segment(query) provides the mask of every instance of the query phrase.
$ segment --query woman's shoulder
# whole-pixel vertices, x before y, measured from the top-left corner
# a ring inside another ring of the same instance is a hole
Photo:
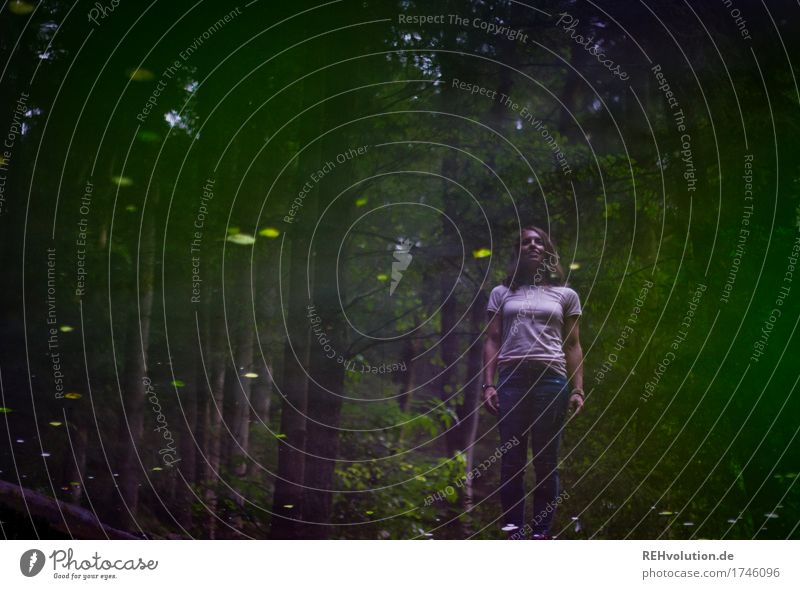
[[[494,291],[501,292],[501,293],[506,291],[510,289],[505,285],[501,283],[493,287],[491,292],[496,292]]]
[[[571,286],[567,285],[558,285],[550,287],[556,289],[560,292],[567,292],[577,294],[577,291],[572,288]]]
[[[553,291],[557,293],[564,299],[569,299],[573,298],[578,299],[580,298],[576,290],[566,285],[560,285],[556,286],[552,286],[550,287]]]

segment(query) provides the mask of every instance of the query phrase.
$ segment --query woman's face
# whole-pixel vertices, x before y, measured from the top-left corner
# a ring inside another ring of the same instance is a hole
[[[530,267],[536,267],[540,265],[544,259],[545,251],[545,243],[540,234],[533,230],[523,230],[521,235],[520,250],[520,263],[528,265]]]

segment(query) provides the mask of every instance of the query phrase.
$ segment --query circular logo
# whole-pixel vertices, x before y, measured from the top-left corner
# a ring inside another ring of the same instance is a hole
[[[41,551],[34,548],[23,553],[20,559],[20,569],[23,575],[27,577],[32,577],[40,573],[45,563],[45,554]]]

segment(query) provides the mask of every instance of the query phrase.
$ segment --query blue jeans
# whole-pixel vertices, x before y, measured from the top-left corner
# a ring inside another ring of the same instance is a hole
[[[533,493],[533,518],[531,525],[533,534],[549,534],[559,492],[559,477],[557,469],[560,440],[568,405],[569,389],[566,377],[554,371],[524,364],[516,366],[512,364],[500,367],[498,383],[499,410],[498,423],[502,445],[515,439],[519,441],[503,455],[501,465],[501,487],[500,492],[504,513],[503,523],[517,525],[521,530],[525,524],[525,494],[524,473],[528,461],[527,442],[530,435],[533,457],[533,464],[536,477],[536,486]]]

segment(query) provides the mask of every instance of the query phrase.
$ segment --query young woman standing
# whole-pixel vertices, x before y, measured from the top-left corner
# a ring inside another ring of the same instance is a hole
[[[577,293],[564,285],[564,278],[555,247],[546,232],[536,226],[523,228],[507,278],[492,290],[487,308],[489,323],[483,350],[484,377],[483,400],[488,410],[498,417],[501,446],[511,441],[501,463],[501,497],[504,513],[505,530],[514,538],[548,539],[552,520],[560,500],[557,465],[561,434],[567,414],[577,415],[584,403],[582,362],[583,355],[579,340],[579,323],[581,304]],[[526,526],[524,472],[528,460],[527,441],[530,437],[533,456],[532,460],[537,480],[533,495],[533,517]],[[496,372],[499,384],[494,385]]]

